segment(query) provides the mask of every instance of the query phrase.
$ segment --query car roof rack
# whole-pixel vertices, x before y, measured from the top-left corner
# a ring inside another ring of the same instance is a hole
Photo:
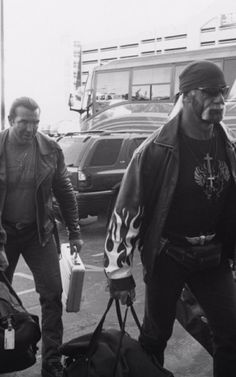
[[[124,134],[141,133],[139,134],[143,133],[147,133],[149,134],[153,132],[153,131],[148,130],[132,129],[129,129],[125,130],[103,130],[102,135],[117,134]]]
[[[63,137],[66,136],[81,135],[94,134],[107,135],[116,134],[120,134],[137,133],[144,134],[142,133],[149,134],[153,133],[153,130],[149,130],[133,129],[114,130],[105,129],[96,129],[92,130],[82,131],[69,132],[62,135],[59,135]]]

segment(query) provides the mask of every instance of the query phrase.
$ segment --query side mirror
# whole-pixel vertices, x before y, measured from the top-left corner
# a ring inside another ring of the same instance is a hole
[[[68,107],[69,105],[70,111],[80,112],[78,113],[82,114],[87,110],[82,109],[82,96],[83,92],[81,88],[80,87],[77,91],[69,94]]]
[[[85,111],[86,113],[86,110],[81,108],[82,109],[78,109],[76,108],[70,107],[70,111],[74,111],[79,113],[80,115],[84,113]]]

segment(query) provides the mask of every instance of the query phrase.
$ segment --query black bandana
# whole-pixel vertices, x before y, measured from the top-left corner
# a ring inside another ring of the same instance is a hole
[[[196,61],[188,65],[181,74],[179,78],[179,86],[180,92],[184,93],[197,88],[202,87],[222,87],[226,86],[224,75],[221,69],[215,64],[207,60],[203,61]]]

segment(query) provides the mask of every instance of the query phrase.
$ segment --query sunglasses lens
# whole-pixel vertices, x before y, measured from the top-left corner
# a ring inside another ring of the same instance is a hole
[[[222,87],[220,88],[199,88],[200,91],[201,89],[201,91],[209,96],[216,97],[220,94],[224,97],[226,97],[228,93],[229,89],[229,87]]]
[[[228,97],[227,96],[229,92],[229,87],[228,86],[223,88],[222,89],[222,94],[224,97]]]

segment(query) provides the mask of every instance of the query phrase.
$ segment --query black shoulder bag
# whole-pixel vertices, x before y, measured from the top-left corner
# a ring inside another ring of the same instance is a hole
[[[28,313],[24,307],[20,299],[7,279],[4,273],[0,270],[0,373],[8,373],[25,369],[33,365],[36,361],[37,343],[41,339],[41,334],[38,316]]]

